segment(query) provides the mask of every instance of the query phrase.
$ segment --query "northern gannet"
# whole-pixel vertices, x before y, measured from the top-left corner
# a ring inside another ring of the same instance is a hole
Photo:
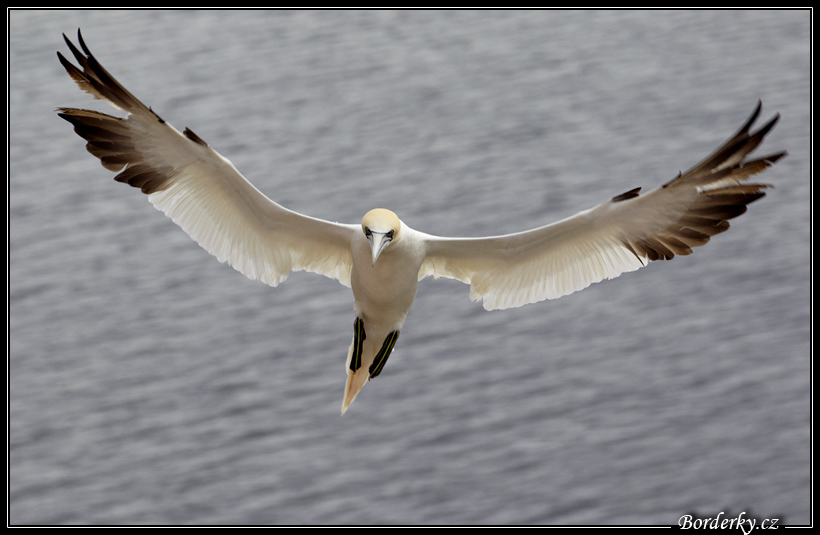
[[[692,247],[704,245],[712,236],[729,229],[728,220],[745,213],[746,205],[765,195],[766,184],[747,182],[751,176],[761,172],[786,155],[784,151],[753,160],[745,160],[779,119],[777,114],[756,132],[749,132],[760,112],[761,102],[738,132],[698,165],[642,196],[638,187],[555,223],[515,234],[477,238],[444,238],[413,230],[388,209],[377,208],[366,213],[360,225],[334,223],[296,213],[268,199],[238,172],[233,165],[188,128],[179,132],[125,89],[96,60],[77,31],[82,53],[63,35],[80,68],[76,67],[57,51],[60,62],[81,89],[127,113],[121,118],[86,109],[58,108],[59,116],[71,123],[76,133],[87,141],[86,148],[116,175],[115,179],[141,189],[155,207],[167,215],[206,250],[248,277],[276,287],[294,270],[304,270],[328,276],[351,288],[354,296],[354,334],[345,365],[347,376],[341,411],[343,415],[366,382],[380,374],[393,349],[417,292],[418,281],[428,276],[454,278],[470,285],[470,299],[483,301],[485,310],[504,309],[564,296],[598,282],[646,266],[649,262],[692,253]]]

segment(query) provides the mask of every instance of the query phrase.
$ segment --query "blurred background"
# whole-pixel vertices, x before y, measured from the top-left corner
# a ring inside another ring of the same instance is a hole
[[[684,513],[751,515],[804,525],[810,522],[810,17],[809,11],[295,11],[14,11],[9,12],[9,520],[10,524],[675,524]],[[354,224],[373,206],[390,207],[413,228],[439,235],[476,236],[518,231],[559,220],[637,186],[655,187],[698,162],[738,129],[762,98],[764,120],[779,112],[781,120],[758,153],[790,152],[761,179],[777,186],[720,236],[690,256],[662,262],[563,298],[512,310],[487,313],[458,281],[425,280],[384,373],[365,387],[346,416],[339,417],[353,319],[351,290],[315,274],[296,273],[276,289],[252,281],[210,257],[137,191],[116,183],[54,110],[58,105],[113,110],[78,90],[56,59],[57,49],[68,55],[61,33],[75,39],[78,26],[95,55],[127,88],[179,129],[188,126],[236,165],[262,192],[291,210]]]

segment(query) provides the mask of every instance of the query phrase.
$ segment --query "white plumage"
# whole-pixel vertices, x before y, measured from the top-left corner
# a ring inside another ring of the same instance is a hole
[[[58,52],[61,63],[82,89],[127,113],[124,119],[89,110],[59,107],[60,116],[74,125],[75,132],[88,141],[87,148],[108,169],[119,173],[115,179],[141,189],[156,208],[164,212],[206,250],[250,278],[276,287],[295,269],[315,272],[337,280],[354,291],[354,337],[346,359],[347,379],[342,408],[343,414],[366,382],[381,372],[392,350],[416,294],[418,281],[428,276],[458,279],[470,285],[470,299],[481,300],[487,310],[510,308],[566,295],[598,282],[647,265],[650,261],[688,254],[715,234],[728,230],[728,220],[744,213],[748,204],[764,195],[765,184],[748,183],[748,179],[787,154],[783,152],[752,160],[746,159],[777,121],[777,115],[753,134],[749,129],[759,115],[761,104],[736,134],[697,166],[643,196],[639,187],[561,221],[521,233],[485,238],[442,238],[413,230],[387,209],[369,211],[359,225],[333,223],[293,212],[268,199],[238,172],[233,165],[187,128],[180,133],[122,87],[94,58],[78,33],[82,52],[65,39],[80,67],[75,67]]]

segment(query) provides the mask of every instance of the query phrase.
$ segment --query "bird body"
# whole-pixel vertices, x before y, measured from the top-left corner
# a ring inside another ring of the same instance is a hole
[[[362,226],[366,231],[354,237],[351,244],[352,254],[351,286],[354,297],[354,310],[356,317],[362,320],[365,336],[361,353],[361,366],[355,370],[350,368],[357,341],[355,334],[349,350],[346,364],[348,374],[342,408],[343,414],[363,386],[374,375],[370,369],[389,336],[400,331],[417,293],[419,269],[425,257],[424,242],[419,234],[403,224],[393,212],[385,209],[375,209],[364,216]],[[392,229],[393,235],[387,245],[382,245],[385,237]],[[385,362],[389,354],[389,350],[384,357]]]
[[[296,213],[265,197],[226,160],[187,127],[180,133],[120,85],[93,57],[78,31],[81,51],[64,38],[80,67],[75,66],[58,53],[61,64],[81,89],[127,113],[121,118],[88,109],[59,108],[59,116],[73,124],[75,132],[87,141],[86,147],[108,169],[118,173],[115,179],[141,189],[157,209],[161,210],[211,254],[251,278],[276,287],[294,270],[306,270],[324,275],[352,288],[354,299],[354,335],[345,364],[347,376],[342,406],[343,415],[366,382],[380,374],[394,347],[416,295],[419,280],[429,276],[456,279],[470,285],[470,296],[489,310],[516,307],[566,295],[598,282],[644,266],[650,262],[687,254],[729,228],[728,220],[745,213],[747,205],[765,195],[767,185],[748,181],[786,155],[785,151],[752,160],[746,159],[776,123],[777,115],[754,133],[749,130],[759,115],[761,103],[739,131],[699,164],[643,196],[637,187],[561,221],[515,234],[478,238],[444,238],[413,230],[389,210],[378,208],[366,213],[360,225],[335,223]]]

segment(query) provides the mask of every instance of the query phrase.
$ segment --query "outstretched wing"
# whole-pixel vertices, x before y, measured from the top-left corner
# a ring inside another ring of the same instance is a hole
[[[69,62],[58,52],[59,60],[81,89],[127,113],[123,119],[95,111],[71,108],[59,108],[59,116],[73,124],[76,133],[87,140],[87,150],[100,159],[104,167],[119,174],[114,179],[141,189],[155,207],[162,211],[221,262],[226,262],[248,277],[275,286],[285,279],[292,270],[305,270],[323,274],[349,286],[352,261],[350,242],[359,226],[332,223],[293,212],[268,199],[240,174],[233,165],[187,128],[180,133],[137,99],[114,79],[91,54],[78,30],[78,37],[83,53],[64,37],[80,68]]]
[[[693,247],[704,245],[712,236],[729,229],[728,220],[745,213],[747,204],[765,195],[767,185],[747,182],[751,176],[763,171],[787,153],[782,152],[750,161],[745,159],[760,143],[778,120],[778,114],[755,133],[748,132],[761,111],[759,102],[754,113],[735,135],[702,162],[661,187],[641,196],[637,188],[615,197],[595,207],[553,224],[517,234],[484,238],[443,238],[425,235],[426,257],[419,274],[420,279],[426,276],[455,278],[471,285],[470,297],[474,300],[482,299],[485,309],[504,309],[563,296],[598,282],[644,266],[650,261],[690,254]]]

